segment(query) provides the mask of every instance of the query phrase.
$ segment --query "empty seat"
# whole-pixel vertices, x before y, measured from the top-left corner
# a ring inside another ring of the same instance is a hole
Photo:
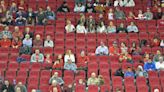
[[[88,92],[98,92],[98,86],[94,85],[89,85],[88,88]]]

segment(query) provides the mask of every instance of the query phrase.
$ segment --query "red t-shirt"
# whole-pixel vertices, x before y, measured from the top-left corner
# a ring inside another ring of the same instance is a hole
[[[7,39],[8,40],[2,40],[4,39],[0,40],[0,46],[6,48],[10,47],[11,45],[11,40]]]

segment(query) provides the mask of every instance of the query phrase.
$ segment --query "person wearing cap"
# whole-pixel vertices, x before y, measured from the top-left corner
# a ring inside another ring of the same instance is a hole
[[[42,53],[41,54],[39,49],[38,48],[37,50],[36,48],[35,53],[33,53],[31,57],[31,61],[29,62],[39,62],[43,63],[44,59],[44,55]]]
[[[3,39],[0,40],[0,46],[4,48],[7,48],[11,46],[11,41],[12,40],[8,39],[7,35],[3,35]]]
[[[101,55],[99,56],[104,55],[108,55],[109,51],[108,52],[108,48],[109,47],[105,46],[104,42],[101,41],[100,44],[101,45],[97,47],[95,53],[97,55]]]
[[[67,63],[64,64],[64,69],[67,70],[71,70],[75,72],[77,72],[77,67],[75,63],[71,63],[73,62],[69,59],[68,59]]]
[[[109,49],[110,54],[108,54],[112,56],[115,55],[119,55],[119,50],[118,46],[117,41],[114,41],[113,44]]]
[[[161,57],[160,55],[159,60],[158,62],[155,62],[156,68],[158,70],[164,70],[164,60],[162,55]]]
[[[32,47],[32,37],[31,39],[29,34],[26,34],[24,40],[23,38],[23,43],[22,41],[24,48],[25,46]]]
[[[124,74],[124,77],[135,77],[135,76],[134,72],[133,72],[131,67],[127,67],[127,69]]]
[[[63,85],[64,83],[63,79],[60,77],[59,76],[58,72],[54,72],[53,76],[49,79],[49,84],[52,84],[52,81],[55,80],[56,80],[57,84],[59,85]]]

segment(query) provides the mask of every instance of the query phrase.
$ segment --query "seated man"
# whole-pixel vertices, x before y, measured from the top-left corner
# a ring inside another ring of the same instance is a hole
[[[31,62],[39,62],[43,63],[44,59],[44,55],[41,53],[40,52],[38,48],[37,50],[36,48],[35,53],[32,54],[31,58]]]
[[[64,69],[68,70],[72,70],[72,71],[76,72],[77,67],[75,63],[71,63],[73,62],[69,59],[68,60],[64,65]]]
[[[122,63],[128,62],[129,63],[134,63],[132,61],[132,57],[129,53],[125,51],[126,52],[122,52],[122,53],[119,57],[119,61]]]
[[[33,41],[33,47],[38,47],[36,48],[43,47],[43,40],[42,40],[40,35],[38,33]]]
[[[164,70],[164,61],[162,56],[159,57],[159,62],[157,62],[155,63],[157,71],[158,70]]]
[[[101,41],[100,46],[97,47],[95,53],[97,55],[108,55],[109,51],[108,52],[108,48],[109,47],[105,46],[104,42]]]
[[[135,75],[131,68],[132,67],[128,67],[124,74],[124,77],[135,77]]]
[[[150,59],[146,62],[145,62],[144,66],[144,70],[147,71],[152,71],[156,70],[156,67],[154,61],[153,63],[151,59]]]
[[[55,81],[60,85],[64,84],[64,82],[62,78],[58,76],[58,72],[54,72],[53,76],[50,78],[49,83],[50,84],[51,84],[53,80],[57,80]]]
[[[12,40],[8,39],[7,35],[3,35],[3,39],[0,40],[0,46],[6,48],[10,47],[11,45],[11,41]]]
[[[92,76],[88,79],[87,83],[88,87],[90,85],[98,85],[99,81],[97,77],[96,78],[96,73],[92,72],[91,75]]]

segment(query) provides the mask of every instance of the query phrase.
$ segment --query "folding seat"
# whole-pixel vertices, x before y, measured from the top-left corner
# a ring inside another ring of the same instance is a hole
[[[123,90],[123,86],[121,85],[113,85],[112,90],[114,91],[112,92],[116,92],[116,89],[120,89],[122,91],[120,92],[125,92]]]
[[[85,34],[81,33],[77,33],[76,36],[76,40],[85,40],[86,36]]]
[[[149,85],[151,86],[160,85],[160,79],[157,77],[151,77],[153,78],[149,77]]]
[[[49,47],[44,47],[44,54],[49,54],[53,55],[53,48]]]
[[[89,62],[88,65],[88,70],[91,71],[98,71],[98,64],[95,62]]]
[[[19,82],[23,82],[21,83],[25,85],[26,83],[26,77],[16,77],[16,82],[18,83]]]
[[[116,40],[118,36],[116,33],[112,33],[107,35],[108,37],[107,36],[108,40],[110,39],[112,39]]]
[[[75,78],[74,77],[74,72],[70,70],[65,70],[64,72],[64,76],[69,77]]]
[[[148,92],[149,90],[147,86],[146,85],[144,86],[138,86],[137,88],[137,92]]]
[[[17,54],[15,55],[19,54],[19,49],[14,48],[10,48],[10,52],[8,53],[15,54]]]
[[[148,38],[148,34],[145,32],[140,32],[139,35],[139,39],[142,40],[144,39],[145,40],[149,39]]]
[[[155,25],[148,25],[147,32],[151,33],[152,32],[157,32],[157,26]]]
[[[87,48],[96,48],[97,44],[96,41],[92,40],[88,40],[87,43]]]
[[[108,71],[109,73],[110,66],[108,62],[99,62],[99,70],[106,71]]]
[[[35,29],[35,34],[39,34],[43,35],[43,34],[45,31],[45,27],[43,26],[36,26]]]
[[[98,56],[97,58],[99,62],[109,62],[109,56]]]
[[[152,25],[156,26],[157,25],[157,21],[155,20],[148,20],[146,21],[148,26],[154,26]]]
[[[86,88],[85,85],[76,85],[75,88],[75,92],[86,92]]]
[[[7,68],[7,62],[0,62],[0,71],[5,71]]]
[[[146,86],[147,84],[146,85],[147,81],[145,77],[137,77],[136,79],[136,83],[137,87],[142,86]]]
[[[47,70],[42,70],[40,74],[41,77],[50,77],[51,75],[51,71]]]
[[[19,64],[16,62],[10,62],[8,65],[8,71],[17,71],[18,67],[19,69]]]
[[[156,71],[148,71],[148,74],[149,78],[158,78],[158,72]]]
[[[74,78],[70,76],[64,76],[63,81],[64,79],[64,85],[69,86],[67,85],[73,84],[74,80]]]
[[[24,71],[20,70],[17,72],[17,77],[22,77],[27,78],[28,73],[26,72],[28,71]]]
[[[75,49],[75,41],[73,40],[66,40],[65,42],[65,46],[66,48],[70,48]]]
[[[62,70],[53,70],[52,72],[52,76],[55,72],[58,72],[58,76],[61,77],[63,76],[63,74]]]
[[[6,48],[0,47],[0,53],[3,54],[8,54],[9,52],[9,48]]]
[[[138,34],[134,33],[128,33],[128,39],[130,40],[135,39],[133,40],[138,40]]]
[[[76,48],[86,48],[86,41],[84,40],[76,40]]]
[[[9,57],[8,61],[11,62],[16,62],[17,59],[19,55],[17,54],[11,54]]]
[[[154,47],[151,49],[153,54],[156,54],[158,49],[162,54],[162,48],[160,47]]]
[[[112,85],[115,86],[122,86],[122,77],[117,76],[113,76],[112,79]]]
[[[31,92],[33,88],[34,89],[38,89],[38,85],[32,84],[28,85],[27,88],[28,92]]]
[[[118,62],[118,58],[120,57],[117,56],[109,56],[110,63],[114,62]]]
[[[64,34],[62,33],[55,33],[55,41],[63,41],[64,39]]]
[[[58,47],[59,48],[54,48],[54,53],[55,55],[64,54],[64,48],[60,48]]]
[[[137,88],[133,85],[134,86],[126,86],[125,89],[126,92],[137,92],[136,89]]]
[[[96,39],[96,34],[91,33],[87,33],[86,36],[87,41],[91,40],[90,41],[92,40],[93,41],[97,40]]]
[[[160,71],[159,73],[159,77],[162,78],[164,75],[164,71]]]
[[[121,67],[119,63],[112,63],[110,64],[111,66],[111,75],[113,76],[115,74],[116,70],[117,70]]]
[[[67,40],[71,40],[74,41],[75,39],[75,33],[67,33],[65,36],[66,41]]]
[[[94,85],[89,85],[88,88],[88,92],[100,92],[98,90],[98,86]]]
[[[94,73],[97,75],[98,75],[98,71],[92,70],[88,70],[87,74],[87,78],[91,77],[91,74]]]
[[[24,63],[20,63],[20,65],[19,70],[22,71],[28,71],[30,68],[30,63],[28,62],[22,62]]]
[[[57,20],[65,20],[65,14],[63,13],[57,13],[56,18],[57,16]],[[56,23],[57,23],[57,22],[56,21]]]
[[[164,28],[162,33],[161,31],[160,34],[160,39],[164,39]]]
[[[64,40],[56,40],[55,43],[55,48],[64,48]]]
[[[49,84],[49,81],[50,77],[40,77],[40,82],[39,83],[43,85]]]
[[[134,83],[134,77],[126,77],[124,80],[124,85],[127,86],[135,86]]]
[[[125,24],[125,20],[117,20],[116,22],[118,27],[121,23]]]
[[[133,61],[136,62],[140,62],[142,60],[142,56],[140,55],[133,55],[132,58]]]
[[[30,61],[31,55],[23,54],[20,56],[25,59],[27,60],[25,61]]]
[[[154,37],[160,37],[160,34],[157,32],[149,32],[149,40],[153,40]]]
[[[31,70],[34,71],[40,71],[41,69],[41,63],[32,63],[31,66]]]
[[[117,42],[119,41],[115,39],[108,39],[108,47],[112,46],[114,41],[118,41]]]
[[[142,52],[145,53],[151,53],[151,48],[149,47],[142,47]]]
[[[133,65],[129,63],[125,62],[123,64],[122,62],[122,67],[123,71],[126,71],[128,67],[134,68],[133,67]]]
[[[162,77],[160,77],[160,80],[161,86],[164,86],[164,78]]]
[[[76,55],[80,55],[81,51],[83,51],[87,52],[87,49],[84,47],[76,47]]]
[[[159,89],[159,92],[162,92],[162,89],[160,85],[153,85],[155,86],[150,86],[150,88],[151,92],[156,92],[153,90],[158,89]]]
[[[76,20],[74,19],[75,17],[75,13],[73,12],[68,12],[70,13],[66,13],[65,17],[66,15],[66,19],[68,19],[72,21],[72,20]]]
[[[39,89],[43,92],[47,92],[47,89],[49,89],[49,85],[40,85]]]
[[[119,33],[118,35],[118,39],[127,39],[128,35],[127,33]]]
[[[30,3],[32,2],[28,3],[28,7],[32,8],[34,12],[35,11],[37,10],[37,6],[36,8],[37,4],[35,3]]]
[[[28,80],[28,85],[35,84],[33,85],[38,85],[38,78],[29,77]]]
[[[107,37],[106,33],[97,33],[97,40],[100,41],[106,42],[107,38]]]
[[[97,56],[91,55],[89,57],[90,62],[89,60],[89,63],[96,62],[97,62]]]
[[[29,77],[30,77],[34,78],[32,77],[37,78],[39,77],[39,73],[41,72],[37,71],[30,71],[29,73]]]
[[[45,33],[54,33],[55,32],[55,28],[54,25],[48,25],[46,26],[45,27]]]
[[[109,79],[110,79],[110,73],[108,69],[108,71],[106,70],[100,69],[99,71],[99,75],[102,75],[104,79],[105,77]]]
[[[5,78],[9,79],[7,78],[15,79],[16,75],[16,71],[6,71],[6,72]]]
[[[100,92],[111,92],[111,88],[110,85],[104,85],[100,86]]]

